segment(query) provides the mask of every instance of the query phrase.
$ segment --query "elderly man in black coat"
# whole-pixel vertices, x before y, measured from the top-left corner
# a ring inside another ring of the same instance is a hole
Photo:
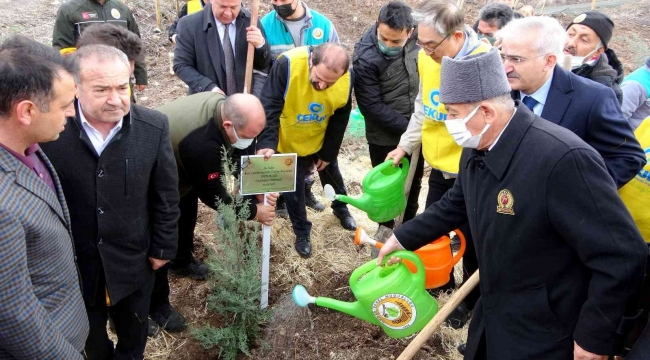
[[[619,196],[600,155],[572,132],[534,115],[527,107],[509,98],[510,89],[497,50],[488,53],[457,59],[444,58],[442,64],[440,97],[449,114],[445,124],[457,143],[465,148],[462,154],[458,180],[440,201],[427,208],[425,212],[398,229],[381,250],[378,261],[395,249],[403,248],[414,250],[468,221],[474,236],[481,275],[481,298],[476,306],[469,333],[465,359],[603,359],[621,349],[624,334],[637,314],[638,297],[647,255],[647,247]]]
[[[163,114],[130,103],[129,90],[130,67],[126,55],[116,48],[100,45],[89,45],[79,49],[73,56],[79,68],[75,78],[77,85],[76,117],[69,117],[59,140],[43,145],[43,149],[59,174],[63,190],[70,209],[73,236],[83,287],[83,295],[90,324],[90,330],[85,352],[87,359],[142,359],[147,339],[149,302],[154,282],[154,271],[175,257],[177,245],[177,222],[179,215],[178,175],[171,143],[167,119]],[[109,313],[114,322],[118,340],[116,348],[107,335],[106,324]]]
[[[210,4],[206,4],[202,11],[193,14],[180,19],[177,28],[176,47],[174,53],[174,63],[173,67],[175,74],[189,86],[188,94],[192,94],[206,91],[216,91],[228,95],[243,92],[248,43],[252,43],[255,47],[253,66],[257,75],[270,66],[271,58],[268,44],[265,40],[261,24],[251,25],[251,15],[249,11],[241,7],[241,0],[213,0]],[[254,88],[260,90],[266,75],[258,76],[254,75]],[[259,95],[259,91],[253,91],[254,95]]]

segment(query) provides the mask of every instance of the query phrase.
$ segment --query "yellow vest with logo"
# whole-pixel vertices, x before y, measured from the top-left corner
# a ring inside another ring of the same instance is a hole
[[[201,0],[188,0],[187,5],[187,15],[189,15],[202,10],[203,7],[201,3]]]
[[[628,183],[619,190],[619,195],[629,210],[639,230],[645,241],[650,243],[650,117],[647,117],[635,131],[635,136],[644,150],[648,161],[644,168],[640,170],[636,176]]]
[[[422,91],[422,100],[424,108],[424,118],[422,126],[422,151],[425,159],[433,169],[436,169],[449,174],[457,175],[459,171],[459,164],[462,148],[456,144],[453,138],[448,132],[444,123],[447,117],[443,104],[439,102],[440,77],[441,65],[435,61],[421,49],[418,55],[418,67]],[[470,54],[474,54],[487,52],[491,49],[490,45],[480,41],[480,45],[475,48]]]
[[[307,156],[318,152],[322,147],[329,119],[334,112],[347,104],[351,86],[350,72],[346,72],[335,84],[324,90],[316,90],[311,84],[309,74],[309,47],[298,47],[280,54],[289,60],[289,71],[284,99],[284,105],[280,118],[278,151],[282,153],[296,153],[300,156]]]

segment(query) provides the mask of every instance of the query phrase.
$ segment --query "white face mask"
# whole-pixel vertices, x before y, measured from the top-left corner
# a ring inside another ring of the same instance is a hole
[[[454,139],[454,140],[459,146],[467,148],[472,148],[476,149],[478,146],[483,134],[490,128],[490,124],[486,124],[480,134],[472,136],[470,131],[467,129],[466,124],[476,113],[481,106],[477,106],[469,115],[461,119],[449,119],[445,120],[445,124],[449,133]]]
[[[232,144],[232,146],[238,149],[245,149],[247,148],[253,143],[254,139],[243,139],[239,138],[237,132],[233,125],[233,131],[235,135],[236,141],[236,142]]]
[[[593,61],[591,60],[586,62],[583,60],[587,59],[591,59],[593,53],[597,51],[599,49],[597,48],[596,48],[585,56],[584,57],[574,56],[571,59],[571,70],[575,69],[579,67],[584,63],[589,64],[593,63]]]

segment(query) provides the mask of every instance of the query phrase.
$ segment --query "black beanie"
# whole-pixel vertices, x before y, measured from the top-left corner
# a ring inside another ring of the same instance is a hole
[[[567,26],[567,30],[574,24],[578,24],[586,26],[592,29],[599,37],[605,48],[608,48],[608,43],[613,35],[614,24],[611,19],[601,12],[595,11],[588,11],[575,17],[571,23]]]

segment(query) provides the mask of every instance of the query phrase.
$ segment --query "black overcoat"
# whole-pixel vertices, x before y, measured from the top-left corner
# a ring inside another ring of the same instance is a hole
[[[574,340],[586,350],[599,354],[613,354],[621,348],[622,333],[629,323],[624,317],[626,307],[633,303],[643,277],[647,248],[630,215],[618,195],[616,187],[599,154],[570,131],[534,115],[524,105],[518,105],[516,113],[490,152],[466,149],[462,153],[459,176],[454,185],[441,200],[395,231],[395,236],[406,249],[413,250],[468,221],[473,235],[479,260],[481,297],[476,306],[470,327],[465,359],[484,358],[475,354],[486,351],[488,359],[573,359]]]
[[[65,129],[56,141],[42,144],[42,148],[58,172],[71,215],[72,230],[83,287],[84,300],[91,305],[96,291],[104,291],[103,287],[97,286],[100,272],[103,268],[110,300],[114,304],[143,286],[148,281],[153,281],[154,276],[149,257],[170,260],[174,258],[177,250],[177,223],[179,214],[178,174],[169,133],[169,126],[165,115],[133,104],[130,113],[124,117],[122,127],[99,156],[82,127],[79,115],[68,119]]]

